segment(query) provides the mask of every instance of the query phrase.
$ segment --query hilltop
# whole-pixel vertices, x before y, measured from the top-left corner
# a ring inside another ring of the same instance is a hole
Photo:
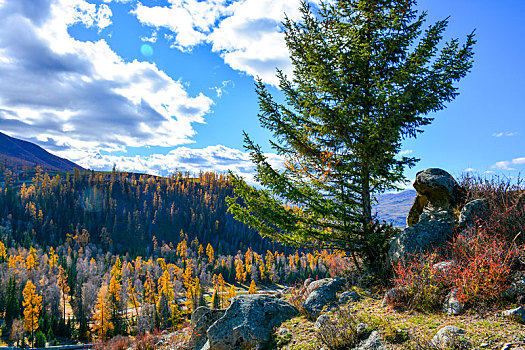
[[[30,167],[40,166],[43,170],[58,171],[72,171],[75,169],[84,170],[82,167],[66,159],[53,155],[41,147],[33,143],[12,137],[0,132],[0,161],[3,162],[9,166]]]

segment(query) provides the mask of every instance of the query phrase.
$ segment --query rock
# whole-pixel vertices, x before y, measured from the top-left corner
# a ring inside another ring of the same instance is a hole
[[[428,200],[426,196],[419,194],[417,194],[407,216],[406,223],[407,221],[407,226],[412,226],[418,223],[419,219],[424,207],[425,207],[428,202]]]
[[[451,259],[453,260],[448,260],[437,263],[435,263],[432,267],[433,271],[440,274],[444,277],[446,278],[450,275],[454,273],[453,268],[454,268],[456,264],[456,260]]]
[[[487,213],[488,209],[488,203],[486,199],[477,199],[472,201],[465,204],[461,210],[459,218],[458,225],[461,228],[468,229],[475,225],[477,220],[484,217]]]
[[[414,188],[418,191],[418,195],[409,214],[408,221],[409,226],[395,236],[390,242],[388,257],[389,262],[393,265],[410,257],[444,244],[448,236],[452,234],[455,223],[455,217],[452,211],[454,205],[460,202],[463,197],[463,191],[451,175],[443,170],[434,168],[417,173]]]
[[[368,324],[364,323],[359,323],[356,327],[356,331],[358,335],[365,333],[369,326]]]
[[[341,290],[346,282],[346,280],[341,278],[327,278],[310,283],[307,289],[312,291],[306,294],[309,295],[303,305],[304,310],[306,311],[311,319],[315,319],[318,317],[325,307],[329,307],[337,301],[336,293]]]
[[[416,179],[413,186],[419,194],[426,197],[428,201],[423,209],[427,208],[431,210],[439,208],[444,208],[449,209],[460,202],[464,196],[464,191],[450,174],[444,170],[437,168],[430,168],[416,174]]]
[[[359,345],[359,346],[354,349],[357,350],[370,350],[375,349],[379,350],[386,349],[385,345],[382,343],[384,342],[382,338],[380,333],[377,331],[373,331],[366,340],[362,341]]]
[[[440,329],[432,339],[431,344],[440,349],[448,349],[453,347],[461,342],[460,337],[466,333],[466,331],[457,327],[453,326],[447,326]]]
[[[294,306],[287,302],[270,295],[260,294],[252,295],[240,295],[232,298],[231,304],[223,316],[209,327],[207,334],[211,349],[217,350],[250,349],[263,349],[269,346],[272,338],[273,329],[278,326],[284,321],[297,315],[298,311]]]
[[[304,282],[303,286],[306,288],[306,286],[307,288],[309,284],[315,280],[312,278],[307,278]]]
[[[381,307],[385,307],[389,305],[393,305],[404,302],[406,297],[407,292],[406,289],[398,287],[394,287],[387,291],[384,296],[381,305]]]
[[[508,297],[517,301],[523,297],[525,296],[525,273],[517,273],[519,274],[515,275],[513,279],[509,288],[505,291],[505,295]]]
[[[224,315],[226,310],[215,310],[200,306],[194,311],[191,316],[191,322],[194,326],[191,337],[190,336],[189,347],[191,349],[199,349],[203,347],[207,340],[207,331],[210,326],[216,321]]]
[[[319,288],[326,285],[336,283],[337,283],[341,289],[346,282],[346,280],[342,278],[323,278],[325,279],[316,280],[309,283],[306,289],[306,295],[308,296],[310,293]]]
[[[319,330],[330,321],[330,317],[329,316],[325,314],[321,314],[317,319],[314,326],[316,330]]]
[[[359,294],[353,291],[344,291],[339,297],[339,301],[338,299],[339,304],[346,304],[351,301],[352,302],[356,302],[360,300],[361,298]]]
[[[503,316],[510,318],[515,321],[521,323],[525,323],[525,310],[524,308],[520,306],[519,308],[507,310],[502,312]]]
[[[447,296],[443,305],[443,312],[449,315],[458,315],[462,313],[464,308],[464,304],[457,299],[457,290],[452,290]]]

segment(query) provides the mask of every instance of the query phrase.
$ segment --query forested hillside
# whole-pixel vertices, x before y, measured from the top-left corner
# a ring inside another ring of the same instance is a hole
[[[225,197],[232,194],[232,188],[226,176],[210,173],[201,173],[195,178],[179,173],[167,178],[118,172],[105,173],[89,171],[50,175],[38,170],[31,179],[24,179],[6,169],[4,189],[0,193],[0,216],[2,224],[7,230],[7,243],[9,247],[21,241],[27,248],[33,241],[43,246],[62,244],[70,237],[77,235],[89,236],[89,241],[113,252],[127,252],[133,255],[149,255],[156,243],[180,243],[181,229],[190,241],[197,239],[201,242],[210,243],[217,248],[219,254],[234,254],[239,250],[246,250],[249,246],[256,251],[262,252],[275,249],[272,243],[233,218],[227,211]]]

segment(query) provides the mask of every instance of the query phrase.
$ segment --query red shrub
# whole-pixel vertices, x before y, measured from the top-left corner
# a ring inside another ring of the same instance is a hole
[[[502,293],[508,288],[513,265],[523,247],[517,247],[513,242],[508,242],[499,235],[489,234],[485,229],[473,229],[457,237],[450,245],[450,253],[457,262],[454,271],[453,286],[457,291],[457,297],[461,302],[476,304],[486,304],[494,301],[501,297]]]

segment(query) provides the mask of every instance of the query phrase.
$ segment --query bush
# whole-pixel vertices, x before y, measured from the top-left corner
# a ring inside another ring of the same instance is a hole
[[[523,247],[518,247],[514,244],[507,242],[498,235],[492,235],[481,229],[474,229],[456,237],[450,245],[451,255],[457,262],[454,268],[453,288],[457,291],[457,297],[461,302],[473,304],[484,305],[494,302],[501,298],[502,294],[510,285],[512,268]]]
[[[107,343],[103,344],[96,348],[98,350],[98,349],[103,350],[101,349],[110,350],[127,350],[130,345],[131,345],[131,340],[128,338],[120,335],[116,335],[118,336],[111,338]]]
[[[515,184],[497,179],[489,180],[466,177],[460,182],[466,191],[466,201],[482,198],[487,199],[488,209],[487,214],[478,219],[474,227],[456,234],[453,240],[440,251],[422,255],[394,267],[394,286],[406,291],[406,306],[423,311],[439,309],[449,291],[454,290],[459,301],[472,305],[485,306],[501,300],[505,290],[509,288],[513,272],[525,269],[525,195],[519,180]],[[444,260],[451,260],[455,262],[452,268],[445,273],[434,268],[434,264]]]
[[[359,335],[357,331],[358,320],[356,320],[352,313],[352,310],[348,309],[337,309],[334,313],[333,317],[322,325],[316,334],[317,339],[330,350],[338,350],[349,349],[355,347],[359,340]]]
[[[435,264],[442,260],[441,256],[436,252],[429,254],[420,256],[416,259],[403,263],[398,263],[394,268],[394,283],[396,288],[405,291],[405,305],[394,304],[395,307],[403,306],[422,311],[432,311],[440,308],[450,288],[451,282],[448,278],[449,274],[443,273],[442,271],[435,268]]]
[[[35,335],[35,342],[34,344],[36,348],[42,347],[40,348],[46,347],[46,337],[43,332],[39,331],[37,331],[37,332]]]

